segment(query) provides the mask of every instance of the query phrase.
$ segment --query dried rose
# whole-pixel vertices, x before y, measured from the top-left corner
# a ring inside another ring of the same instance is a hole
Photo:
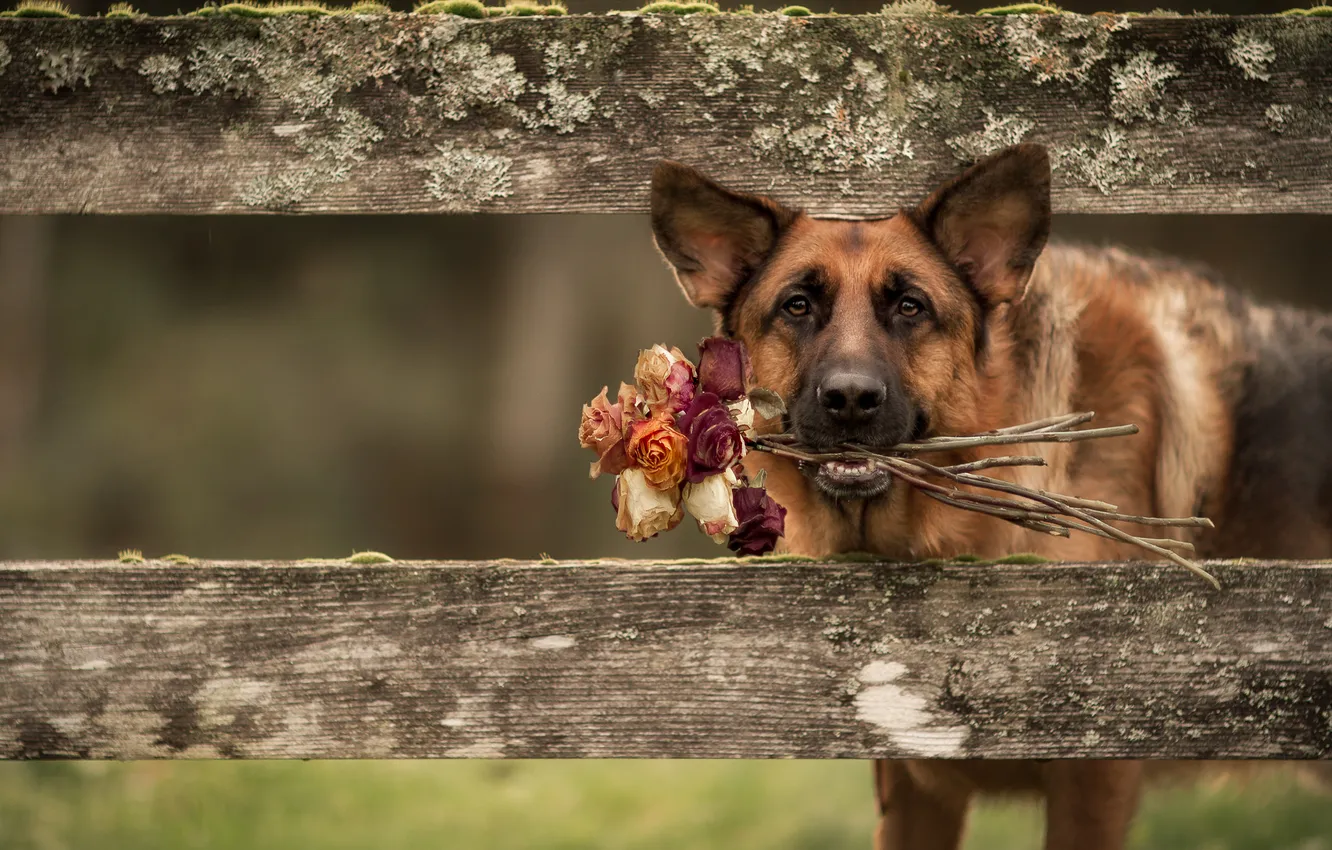
[[[608,397],[608,388],[604,386],[602,392],[589,404],[584,406],[579,431],[580,446],[594,450],[598,456],[598,460],[591,464],[590,477],[594,479],[603,473],[618,474],[627,464],[624,437],[623,409],[620,403],[610,404]]]
[[[665,382],[669,395],[668,400],[662,409],[666,413],[672,416],[687,409],[695,396],[696,392],[695,380],[696,376],[693,365],[687,360],[682,359],[673,364]]]
[[[641,394],[636,386],[621,382],[617,403],[621,406],[623,413],[623,423],[624,433],[627,440],[629,429],[632,423],[648,417],[646,404]]]
[[[747,397],[741,398],[727,403],[727,407],[733,419],[739,428],[743,437],[752,439],[758,435],[754,426],[755,416],[755,409]]]
[[[666,422],[656,418],[637,421],[630,425],[626,448],[630,466],[641,468],[648,483],[656,489],[667,490],[677,487],[684,479],[686,464],[687,441],[684,435]]]
[[[686,509],[697,521],[702,531],[713,538],[716,543],[727,543],[727,535],[739,528],[731,491],[735,477],[728,469],[727,473],[714,474],[697,483],[687,483],[683,489],[683,502]]]
[[[679,362],[687,364],[689,379],[685,382],[690,384],[689,391],[692,397],[693,388],[692,383],[693,367],[678,348],[667,349],[661,345],[655,345],[650,349],[641,351],[634,372],[635,379],[645,401],[654,414],[664,412],[679,412],[668,410],[679,401],[672,398],[672,390],[667,382],[673,382],[679,388],[681,383],[678,377],[672,381],[672,371]]]
[[[764,489],[757,487],[740,487],[733,491],[734,504],[739,526],[730,536],[727,543],[729,549],[741,555],[762,555],[774,550],[778,539],[784,534],[784,523],[786,509],[770,497]]]
[[[743,343],[721,337],[711,337],[700,342],[699,385],[701,391],[714,393],[724,400],[731,401],[744,397],[753,380],[751,365]]]
[[[724,471],[736,463],[743,455],[744,443],[740,430],[728,409],[714,393],[700,393],[693,401],[679,421],[679,427],[688,437],[686,481],[699,483],[709,476]]]
[[[642,541],[675,527],[682,520],[684,513],[679,487],[663,490],[650,485],[644,470],[631,467],[620,473],[612,502],[617,512],[616,527],[633,540]]]

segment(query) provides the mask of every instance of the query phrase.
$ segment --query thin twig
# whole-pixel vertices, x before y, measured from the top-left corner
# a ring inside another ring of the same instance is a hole
[[[1201,517],[1151,517],[1121,513],[1117,506],[1105,502],[1057,494],[976,473],[1001,467],[1046,466],[1044,458],[1033,456],[994,457],[944,466],[932,464],[912,455],[924,453],[1039,442],[1065,443],[1139,433],[1135,425],[1071,430],[1092,420],[1095,414],[1087,412],[1052,417],[971,436],[943,436],[897,445],[881,451],[859,445],[848,445],[832,451],[819,451],[800,445],[794,434],[764,436],[749,442],[754,449],[808,463],[872,461],[898,479],[943,504],[999,518],[1041,533],[1067,537],[1072,530],[1091,534],[1142,548],[1194,572],[1219,589],[1220,585],[1214,576],[1178,553],[1193,553],[1193,544],[1177,539],[1139,537],[1109,524],[1116,521],[1147,526],[1212,528],[1211,520]],[[953,486],[937,483],[929,478],[942,478]],[[990,496],[971,487],[1003,494]]]

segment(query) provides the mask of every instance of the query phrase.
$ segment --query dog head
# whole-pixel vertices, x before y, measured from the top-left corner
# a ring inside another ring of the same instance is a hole
[[[915,207],[888,218],[859,221],[818,219],[765,197],[730,191],[684,165],[663,161],[652,176],[651,214],[656,242],[691,304],[715,311],[721,331],[746,343],[759,384],[781,393],[788,405],[788,427],[804,445],[830,449],[849,442],[880,448],[938,433],[965,433],[974,427],[979,380],[996,314],[1021,297],[1049,232],[1049,160],[1042,146],[1019,144],[978,163]],[[836,500],[876,498],[889,490],[890,476],[870,462],[812,465],[802,470],[818,493]]]

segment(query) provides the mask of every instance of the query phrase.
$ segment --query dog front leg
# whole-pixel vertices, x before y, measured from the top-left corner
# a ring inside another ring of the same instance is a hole
[[[1143,763],[1131,761],[1052,761],[1043,766],[1042,775],[1046,801],[1046,850],[1122,850],[1139,800],[1143,771]]]
[[[905,762],[879,760],[874,762],[875,782],[881,818],[875,833],[875,850],[956,850],[960,846],[970,794],[968,790],[923,784],[913,777]]]

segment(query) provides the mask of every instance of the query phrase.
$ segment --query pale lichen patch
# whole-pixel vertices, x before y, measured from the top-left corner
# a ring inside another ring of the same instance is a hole
[[[1124,132],[1114,127],[1104,128],[1095,142],[1079,144],[1075,146],[1055,151],[1054,167],[1072,172],[1075,176],[1105,194],[1109,194],[1118,186],[1141,176],[1146,168],[1140,155],[1130,144]]]
[[[789,164],[812,173],[842,172],[858,166],[880,171],[885,165],[914,157],[912,142],[908,136],[906,123],[872,111],[854,116],[843,98],[839,97],[826,103],[820,117],[809,123],[796,124],[788,120],[778,125],[755,128],[751,135],[751,148],[759,155],[777,155]]]
[[[1128,27],[1128,19],[1122,16],[1024,15],[1005,17],[1003,37],[1009,55],[1023,71],[1034,74],[1037,84],[1053,81],[1082,83],[1087,81],[1091,69],[1107,57],[1111,33]]]
[[[452,140],[435,146],[439,154],[422,163],[420,167],[429,174],[425,188],[434,199],[452,205],[465,206],[469,204],[508,196],[512,189],[510,158],[458,146]]]
[[[513,57],[507,54],[494,54],[488,44],[458,38],[466,24],[456,20],[443,20],[436,25],[420,40],[421,67],[427,76],[427,93],[436,105],[442,117],[452,121],[461,121],[476,107],[496,108],[514,104],[527,87],[526,77],[518,71]]]
[[[993,110],[984,106],[985,125],[977,131],[947,139],[947,143],[959,160],[965,163],[972,163],[999,150],[1020,143],[1034,127],[1034,122],[1014,115],[997,116]]]
[[[1270,104],[1264,112],[1264,118],[1269,129],[1274,133],[1279,134],[1283,133],[1294,112],[1294,106],[1287,104]]]
[[[89,88],[96,69],[96,60],[90,52],[82,47],[73,47],[65,49],[55,50],[38,49],[39,68],[46,79],[42,87],[48,92],[56,93],[64,89],[74,90],[80,86]]]
[[[155,93],[160,95],[175,91],[179,88],[181,75],[184,62],[179,58],[163,54],[155,54],[145,58],[140,64],[139,73],[149,81]]]
[[[277,174],[265,175],[252,179],[239,190],[239,198],[245,205],[280,209],[303,201],[318,189],[348,180],[353,167],[366,159],[370,148],[384,137],[383,131],[367,118],[354,110],[342,108],[334,111],[327,129],[318,133],[297,135],[295,144],[307,155]]]
[[[1276,56],[1275,49],[1270,42],[1260,38],[1251,30],[1241,29],[1230,38],[1228,54],[1230,62],[1241,70],[1246,78],[1261,81],[1270,81],[1270,67]]]
[[[1179,76],[1179,67],[1169,62],[1158,62],[1157,53],[1145,51],[1131,57],[1124,63],[1113,66],[1111,73],[1111,99],[1110,106],[1112,117],[1124,123],[1129,123],[1138,118],[1152,119],[1160,116],[1154,111],[1168,80]]]

